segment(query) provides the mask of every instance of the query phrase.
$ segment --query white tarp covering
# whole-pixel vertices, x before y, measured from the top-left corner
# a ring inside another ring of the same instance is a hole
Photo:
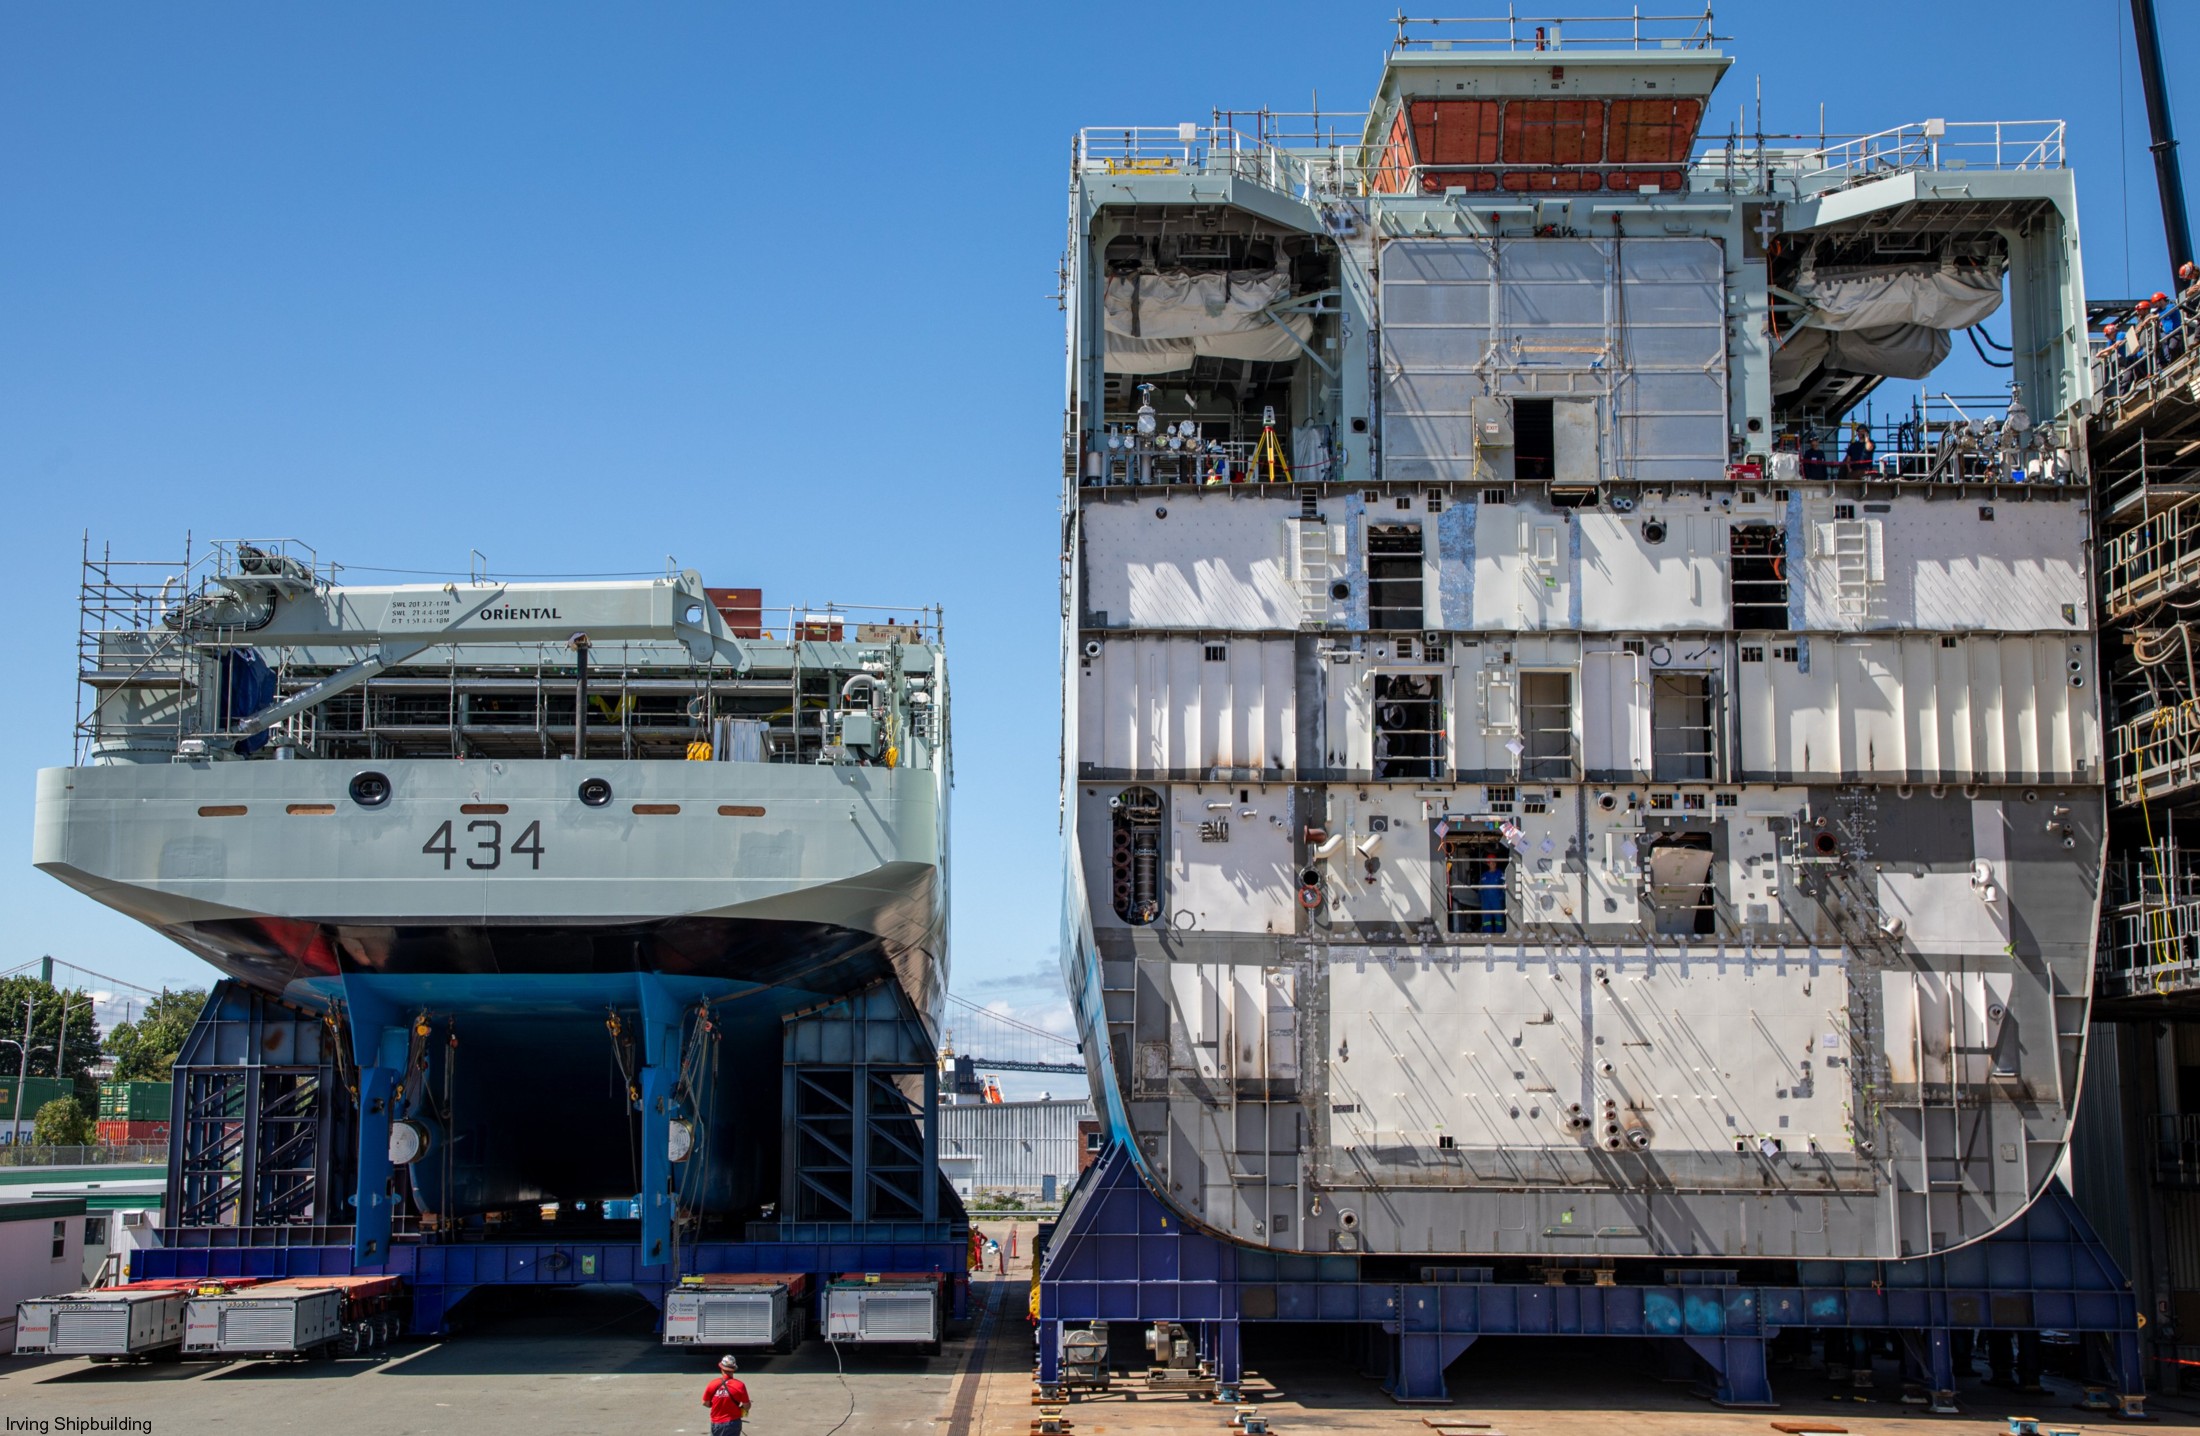
[[[1273,362],[1297,359],[1303,351],[1297,341],[1311,337],[1312,321],[1303,315],[1269,316],[1265,309],[1289,296],[1289,278],[1279,270],[1194,273],[1175,271],[1109,277],[1103,301],[1107,339],[1106,370],[1117,373],[1161,373],[1187,370],[1197,356]]]
[[[1797,329],[1773,355],[1771,369],[1772,390],[1777,395],[1795,390],[1822,362],[1829,368],[1847,373],[1911,379],[1924,378],[1946,358],[1952,342],[1948,331],[1917,324],[1896,324],[1873,329],[1836,331],[1807,327]]]
[[[1956,268],[1951,266],[1825,278],[1804,277],[1795,292],[1812,306],[1803,322],[1810,327],[1842,331],[1881,329],[1905,324],[1952,332],[1979,323],[1993,313],[2001,303],[2001,266]]]
[[[1821,365],[1843,373],[1913,379],[1927,376],[1949,353],[1951,331],[1979,323],[2001,306],[2003,265],[1912,267],[1820,278],[1806,268],[1794,290],[1809,305],[1796,329],[1773,355],[1772,386],[1775,395],[1793,391]]]

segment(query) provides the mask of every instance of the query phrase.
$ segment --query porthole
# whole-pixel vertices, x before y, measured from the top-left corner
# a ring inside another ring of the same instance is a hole
[[[581,802],[592,807],[603,807],[609,803],[613,795],[612,787],[608,780],[598,777],[584,780],[579,786],[578,795]]]
[[[388,802],[392,792],[392,784],[385,774],[373,770],[356,774],[349,784],[349,795],[356,804],[365,808],[379,808]]]

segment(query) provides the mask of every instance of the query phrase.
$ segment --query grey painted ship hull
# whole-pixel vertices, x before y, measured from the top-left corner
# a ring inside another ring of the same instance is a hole
[[[900,992],[911,1012],[932,1025],[945,985],[944,792],[936,771],[818,764],[412,760],[373,763],[391,782],[388,801],[367,809],[348,795],[356,763],[291,762],[93,766],[40,773],[34,861],[51,875],[170,936],[230,976],[316,1009],[367,1004],[434,1027],[402,1111],[460,1156],[407,1169],[415,1207],[445,1219],[548,1202],[596,1204],[633,1197],[638,1179],[631,1100],[605,1019],[643,1010],[645,980],[712,1023],[711,1061],[687,1074],[700,1142],[711,1157],[682,1169],[682,1205],[720,1220],[753,1219],[780,1195],[780,1021],[789,1014],[886,983]],[[592,807],[577,792],[592,777],[610,782],[611,801]]]

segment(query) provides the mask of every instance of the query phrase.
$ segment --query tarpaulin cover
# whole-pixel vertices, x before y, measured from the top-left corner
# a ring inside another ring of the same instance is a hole
[[[1115,373],[1161,373],[1187,370],[1198,356],[1272,362],[1296,359],[1303,352],[1291,336],[1304,340],[1312,334],[1312,321],[1301,314],[1271,317],[1262,311],[1289,295],[1289,277],[1278,270],[1195,273],[1184,271],[1144,272],[1107,279],[1103,306],[1108,342],[1105,368]]]
[[[1794,291],[1811,306],[1803,322],[1810,327],[1843,331],[1878,329],[1906,323],[1946,331],[1970,327],[1992,314],[2001,305],[2001,265],[1960,267],[1913,268],[1839,277],[1805,278]]]
[[[1950,332],[1918,324],[1896,324],[1872,329],[1835,331],[1806,327],[1797,330],[1773,355],[1771,370],[1772,392],[1782,395],[1799,387],[1821,365],[1843,373],[1913,379],[1925,377],[1943,361],[1951,349]]]
[[[255,649],[233,649],[222,655],[223,713],[225,724],[233,725],[251,717],[275,701],[277,685],[275,673]],[[250,755],[266,745],[272,736],[271,731],[264,730],[238,742],[234,747],[240,755]]]

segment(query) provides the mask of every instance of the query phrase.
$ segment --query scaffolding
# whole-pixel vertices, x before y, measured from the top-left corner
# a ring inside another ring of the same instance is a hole
[[[276,595],[328,594],[344,572],[295,539],[196,544],[188,537],[179,560],[126,560],[85,543],[81,568],[75,763],[168,761],[194,739],[206,752],[288,750],[293,756],[356,760],[412,758],[553,758],[575,751],[581,729],[622,758],[680,760],[729,744],[729,723],[759,725],[757,761],[819,762],[832,752],[844,685],[870,650],[897,653],[903,645],[939,646],[945,618],[937,606],[810,605],[722,610],[758,659],[747,672],[696,660],[683,644],[663,641],[602,642],[589,648],[584,716],[576,655],[566,644],[498,643],[491,636],[431,648],[276,724],[264,738],[247,720],[268,704],[300,695],[359,661],[378,641],[367,632],[318,646],[255,645],[254,633],[271,618]],[[909,734],[935,750],[943,744],[944,694],[932,693],[908,711]],[[478,566],[469,583],[496,582]]]

